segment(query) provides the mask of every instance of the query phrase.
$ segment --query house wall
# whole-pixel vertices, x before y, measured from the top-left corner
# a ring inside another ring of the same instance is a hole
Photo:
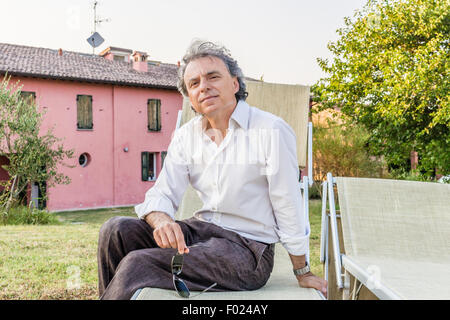
[[[10,84],[19,80],[23,91],[32,91],[36,93],[36,101],[45,114],[41,133],[54,126],[54,135],[63,139],[64,149],[74,149],[74,157],[64,162],[75,167],[73,169],[61,165],[58,170],[72,179],[69,185],[58,185],[48,188],[47,208],[51,211],[117,206],[134,205],[143,201],[145,193],[155,182],[141,180],[141,151],[159,152],[167,150],[176,122],[178,112],[182,106],[182,96],[175,90],[168,90],[119,86],[115,85],[84,83],[72,81],[49,80],[23,77],[12,77]],[[93,130],[77,130],[77,103],[76,98],[78,94],[93,95]],[[149,132],[147,128],[147,101],[151,98],[161,100],[161,132]],[[86,167],[79,166],[78,159],[82,153],[89,153],[91,161]],[[157,170],[158,175],[161,167],[160,158],[158,153]],[[126,146],[129,152],[123,151]]]

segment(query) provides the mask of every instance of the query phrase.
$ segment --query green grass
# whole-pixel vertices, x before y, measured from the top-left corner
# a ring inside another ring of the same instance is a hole
[[[97,249],[98,233],[101,226],[105,221],[114,216],[129,216],[136,217],[132,207],[125,208],[104,209],[84,211],[64,212],[55,214],[61,223],[57,225],[22,225],[0,226],[0,299],[98,299],[97,290],[98,277],[97,272]],[[317,275],[322,276],[322,267],[319,261],[321,210],[320,200],[311,200],[310,205],[310,222],[311,226],[310,251],[311,269]]]
[[[321,200],[309,200],[309,215],[311,232],[310,237],[310,258],[311,270],[314,274],[318,276],[323,277],[323,267],[320,261],[320,254],[321,220],[321,206],[322,208]]]
[[[57,213],[56,217],[62,222],[57,225],[28,225],[0,226],[0,299],[97,299],[97,262],[96,258],[97,250],[98,232],[103,222],[114,216],[121,215],[137,217],[131,208],[121,208]],[[70,285],[79,283],[79,288],[71,288]],[[76,276],[79,271],[79,282],[75,282]]]

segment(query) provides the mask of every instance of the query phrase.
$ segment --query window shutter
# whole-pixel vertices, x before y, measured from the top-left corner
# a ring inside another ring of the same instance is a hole
[[[147,152],[142,152],[141,155],[142,163],[141,168],[142,166],[142,181],[148,181],[149,163],[149,153]]]
[[[77,128],[82,128],[84,124],[84,122],[82,118],[83,113],[82,110],[82,104],[81,100],[82,100],[81,96],[77,95]]]
[[[153,122],[153,104],[151,99],[149,99],[148,102],[148,109],[147,107],[148,115],[148,130],[152,130]]]
[[[160,131],[161,129],[161,101],[158,99],[149,99],[148,102],[148,130],[153,131]]]
[[[35,92],[23,91],[21,91],[20,94],[21,98],[26,102],[30,104],[34,104],[35,102]]]
[[[156,100],[156,105],[157,113],[156,111],[157,127],[157,131],[160,131],[161,129],[161,102],[160,100]]]
[[[93,127],[92,104],[92,96],[84,95],[77,95],[77,127],[80,129],[92,129]]]
[[[92,129],[93,127],[93,122],[92,105],[92,96],[87,96],[88,98],[86,99],[87,107],[87,128]]]

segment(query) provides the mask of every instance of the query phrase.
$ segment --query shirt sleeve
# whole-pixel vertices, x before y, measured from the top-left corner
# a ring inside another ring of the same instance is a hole
[[[309,251],[309,223],[305,216],[299,179],[299,171],[296,147],[296,135],[292,128],[282,119],[278,118],[274,123],[269,142],[266,161],[266,172],[269,189],[269,194],[273,209],[277,225],[275,230],[283,247],[292,255],[308,255]]]
[[[169,145],[168,149],[161,172],[154,185],[146,192],[144,202],[135,206],[135,211],[140,219],[144,219],[146,215],[154,211],[159,211],[167,213],[171,218],[175,220],[175,214],[177,210],[189,182],[189,176],[187,160],[183,147],[183,143],[181,138],[180,129],[175,131],[174,136]]]

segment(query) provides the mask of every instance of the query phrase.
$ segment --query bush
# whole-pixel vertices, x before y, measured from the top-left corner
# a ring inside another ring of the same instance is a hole
[[[4,211],[1,214],[2,218],[1,220],[2,224],[7,225],[15,225],[28,224],[39,225],[58,224],[60,223],[56,216],[46,210],[42,210],[25,206],[16,206],[11,208],[8,212]]]
[[[319,182],[326,179],[326,175],[329,171],[335,176],[358,177],[369,177],[378,178],[387,177],[387,173],[382,159],[371,156],[368,152],[367,147],[367,142],[369,134],[362,126],[340,124],[328,119],[327,124],[314,124],[313,144],[314,154],[313,153],[314,173],[314,180]]]
[[[322,197],[322,188],[321,181],[314,181],[312,185],[309,188],[309,199],[321,199]]]
[[[390,171],[390,174],[392,179],[401,180],[418,181],[427,182],[436,182],[436,178],[435,180],[434,178],[421,173],[421,172],[417,170],[407,171],[403,169],[395,169]]]

